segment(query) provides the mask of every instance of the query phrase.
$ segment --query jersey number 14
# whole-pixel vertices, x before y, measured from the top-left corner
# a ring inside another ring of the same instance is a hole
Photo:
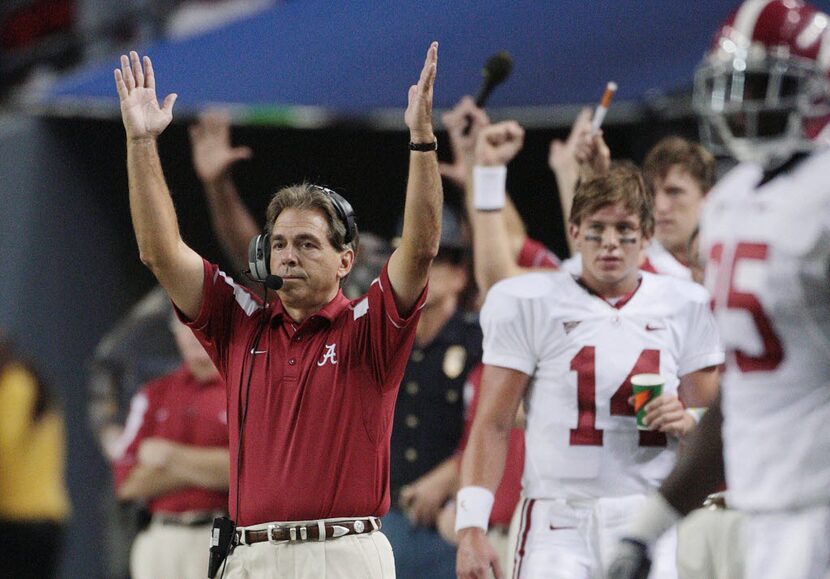
[[[596,399],[595,346],[583,346],[571,361],[570,369],[577,373],[578,418],[577,428],[570,430],[570,446],[603,446],[603,430],[596,428]],[[635,414],[633,407],[627,402],[633,393],[630,381],[632,376],[642,373],[660,373],[660,350],[645,349],[640,354],[634,366],[610,400],[610,415],[615,416],[628,416],[633,418]],[[667,440],[664,433],[655,431],[639,431],[639,446],[666,446]]]

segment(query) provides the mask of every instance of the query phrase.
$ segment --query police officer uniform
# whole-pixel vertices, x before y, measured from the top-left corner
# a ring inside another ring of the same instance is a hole
[[[392,503],[389,514],[383,519],[384,531],[395,549],[397,579],[410,577],[455,578],[455,548],[444,541],[435,528],[412,525],[399,501],[401,489],[423,476],[455,453],[464,429],[464,386],[467,374],[480,361],[482,337],[476,314],[456,310],[430,344],[413,346],[397,398],[391,442],[391,460],[390,475]],[[438,259],[446,258],[440,252],[465,252],[466,247],[460,224],[453,210],[444,206],[441,247]]]

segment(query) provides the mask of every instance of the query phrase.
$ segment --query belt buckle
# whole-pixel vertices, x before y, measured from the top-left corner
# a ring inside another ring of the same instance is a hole
[[[277,540],[273,538],[273,532],[278,530],[282,530],[282,527],[280,525],[272,524],[268,524],[267,529],[267,538],[268,542],[275,545],[278,544],[290,542],[287,540]]]

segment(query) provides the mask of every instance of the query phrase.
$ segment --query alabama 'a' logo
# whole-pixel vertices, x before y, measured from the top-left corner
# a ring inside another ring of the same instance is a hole
[[[334,344],[326,344],[326,351],[323,355],[321,359],[317,363],[318,366],[323,366],[328,362],[333,365],[337,365],[336,349],[336,343]]]

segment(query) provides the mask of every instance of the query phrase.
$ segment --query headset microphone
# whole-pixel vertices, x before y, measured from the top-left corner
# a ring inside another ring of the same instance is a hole
[[[493,89],[500,84],[504,82],[511,73],[513,64],[510,54],[506,51],[502,51],[490,57],[482,70],[482,74],[483,80],[475,99],[475,103],[478,108],[483,108]],[[472,117],[468,116],[463,132],[465,136],[469,134],[473,121]]]
[[[277,275],[269,274],[265,279],[264,283],[267,288],[275,291],[281,289],[284,283],[283,278]]]

